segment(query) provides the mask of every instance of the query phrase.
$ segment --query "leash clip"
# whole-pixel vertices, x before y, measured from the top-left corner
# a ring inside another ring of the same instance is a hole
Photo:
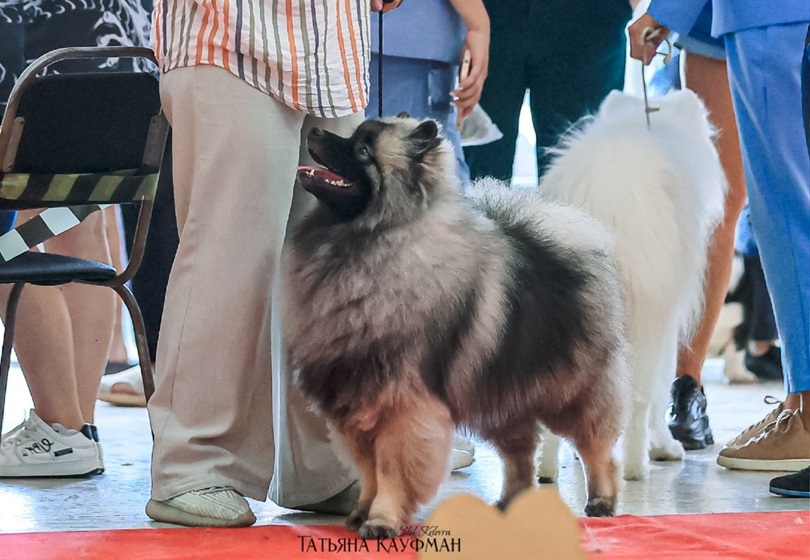
[[[645,73],[645,63],[641,59],[641,71],[643,95],[645,107],[645,116],[648,129],[651,127],[650,114],[659,111],[660,107],[650,107],[647,89],[647,83]],[[642,32],[641,43],[647,43],[660,34],[661,29],[653,29],[647,26]],[[673,48],[672,44],[668,36],[664,41],[667,45],[667,53],[656,52],[655,54],[664,56],[664,64],[667,64],[671,61]]]

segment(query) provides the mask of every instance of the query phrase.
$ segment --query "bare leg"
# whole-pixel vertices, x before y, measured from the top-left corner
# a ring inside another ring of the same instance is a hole
[[[691,53],[682,53],[686,85],[703,99],[712,121],[719,130],[717,145],[719,156],[729,184],[723,220],[714,232],[708,256],[708,267],[705,288],[705,306],[701,320],[689,346],[682,349],[678,359],[677,376],[689,375],[695,378],[699,386],[701,369],[707,354],[710,341],[726,296],[731,273],[736,223],[746,200],[746,190],[736,122],[729,87],[725,61],[712,59]]]
[[[85,422],[93,423],[95,405],[99,382],[105,368],[109,353],[115,314],[116,295],[110,288],[75,284],[60,287],[70,317],[74,352],[74,373],[81,411]],[[100,212],[91,216],[83,223],[46,243],[46,249],[58,253],[63,253],[110,264],[110,256],[106,235],[104,214]]]
[[[105,226],[110,252],[110,262],[118,271],[122,270],[126,263],[126,251],[124,247],[121,232],[121,223],[118,216],[119,208],[114,205],[102,211],[105,215]],[[109,359],[112,362],[128,363],[129,359],[124,341],[122,321],[124,310],[123,302],[115,301],[115,319]]]
[[[794,411],[799,411],[804,426],[806,430],[810,431],[810,391],[804,391],[806,392],[794,393],[790,393],[786,395],[783,405],[783,410]]]
[[[408,523],[419,505],[433,497],[447,473],[453,430],[449,412],[446,406],[433,397],[419,395],[415,400],[401,405],[398,409],[390,411],[385,423],[376,428],[376,439],[374,443],[376,466],[377,494],[372,503],[368,519],[359,529],[360,538],[390,538],[396,535],[403,524]]]
[[[68,428],[79,430],[86,423],[92,423],[98,384],[107,360],[113,326],[115,293],[107,288],[73,284],[59,287],[28,286],[23,292],[18,311],[14,345],[29,387],[37,414],[46,423],[59,423]],[[78,226],[47,242],[46,249],[58,253],[109,263],[110,257],[106,242],[103,214],[98,212]],[[0,298],[4,307],[11,286],[1,286]],[[20,216],[19,222],[29,219],[38,212],[26,212]]]
[[[538,443],[538,434],[535,422],[531,421],[524,425],[512,426],[493,434],[485,434],[486,439],[494,444],[500,452],[504,462],[504,486],[501,498],[497,505],[502,509],[506,508],[516,495],[524,490],[534,487],[534,456]]]
[[[792,394],[787,394],[784,403],[784,409],[793,411],[802,409],[802,397],[805,393],[796,393]],[[804,403],[808,410],[810,410],[810,396],[807,396]]]
[[[23,291],[17,311],[14,338],[14,347],[31,393],[37,415],[46,423],[59,423],[70,429],[80,430],[84,423],[81,411],[73,367],[73,346],[70,317],[63,297],[57,288],[28,285]],[[0,301],[2,305],[2,314],[5,321],[6,305],[11,289],[11,284],[0,285]]]

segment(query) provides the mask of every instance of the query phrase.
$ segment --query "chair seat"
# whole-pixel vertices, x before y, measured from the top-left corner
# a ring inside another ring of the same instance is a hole
[[[63,255],[35,252],[31,251],[24,253],[13,259],[0,265],[0,284],[23,282],[39,285],[59,285],[76,281],[80,282],[95,283],[103,282],[113,279],[117,273],[114,268],[106,264]]]

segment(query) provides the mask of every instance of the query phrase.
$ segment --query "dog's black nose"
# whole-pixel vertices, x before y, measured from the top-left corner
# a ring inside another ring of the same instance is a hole
[[[311,135],[320,137],[321,136],[325,136],[325,131],[322,129],[316,127],[311,129],[310,133]]]

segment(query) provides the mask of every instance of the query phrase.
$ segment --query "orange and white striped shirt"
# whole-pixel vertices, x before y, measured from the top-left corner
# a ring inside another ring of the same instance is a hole
[[[362,111],[367,104],[369,83],[368,68],[370,41],[370,0],[155,0],[153,17],[152,46],[160,63],[161,71],[167,72],[175,68],[199,65],[213,65],[225,69],[287,105],[301,111],[324,117],[338,117]]]

